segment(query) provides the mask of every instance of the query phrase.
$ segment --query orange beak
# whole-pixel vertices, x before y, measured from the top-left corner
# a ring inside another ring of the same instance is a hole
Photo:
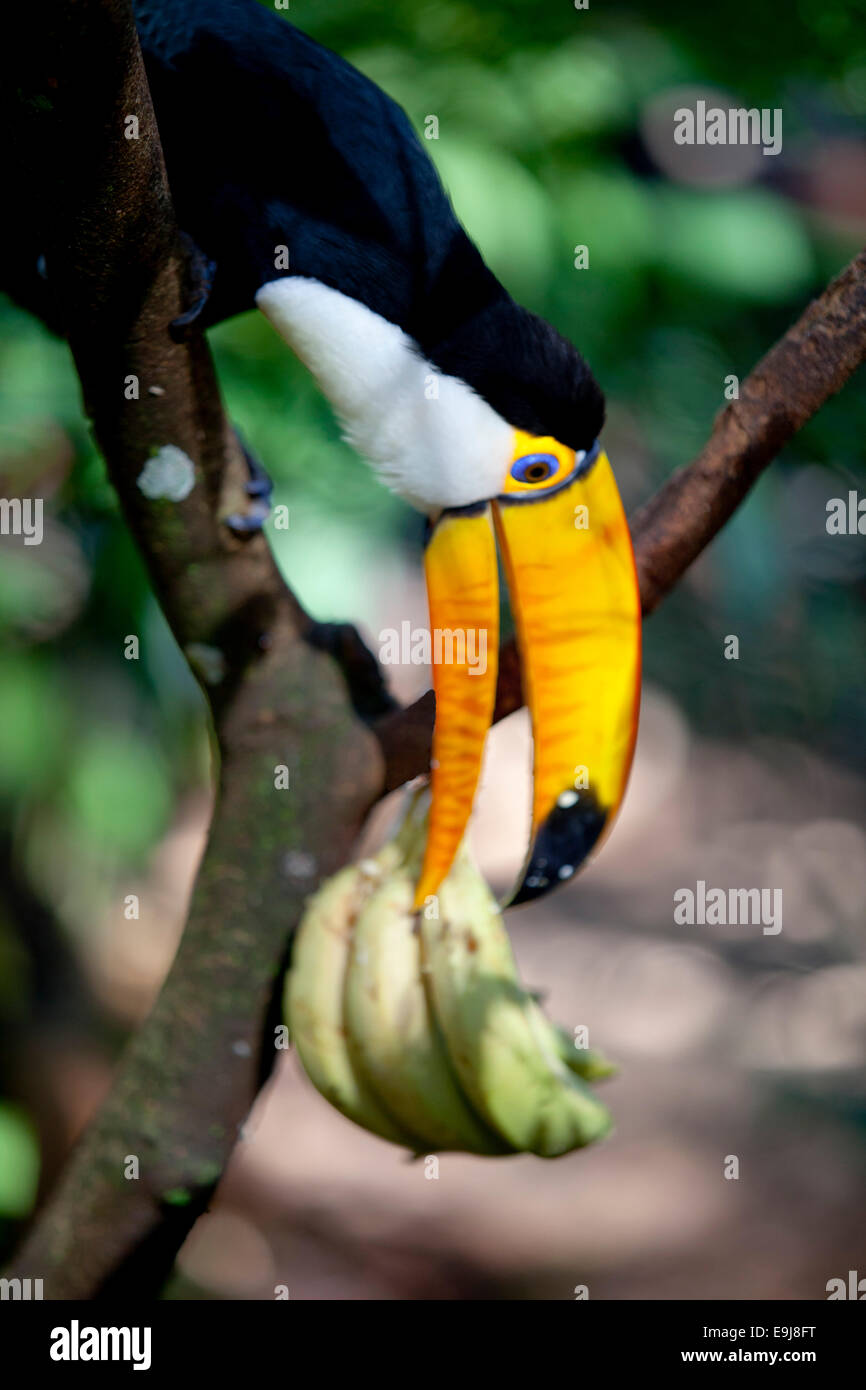
[[[533,735],[533,805],[527,858],[512,902],[528,901],[573,876],[610,828],[624,795],[636,739],[640,686],[640,602],[629,531],[610,463],[598,446],[580,456],[553,440],[517,433],[513,462],[502,495],[492,503],[443,513],[433,529],[425,557],[431,624],[436,715],[432,762],[432,801],[426,852],[415,897],[419,908],[445,878],[469,822],[495,699],[499,626],[495,527],[508,584]]]

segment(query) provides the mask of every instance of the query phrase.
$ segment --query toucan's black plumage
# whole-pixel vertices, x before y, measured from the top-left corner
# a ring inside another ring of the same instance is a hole
[[[552,327],[513,303],[461,228],[423,147],[402,109],[352,66],[253,0],[135,0],[134,9],[179,223],[216,267],[212,292],[200,318],[203,327],[253,307],[255,290],[283,273],[274,267],[275,246],[288,246],[291,274],[312,277],[360,301],[407,332],[439,369],[466,381],[512,424],[530,432],[554,435],[573,448],[587,447],[598,433],[603,417],[602,396],[580,356]],[[58,330],[41,258],[44,247],[24,205],[0,235],[2,288]]]
[[[603,397],[580,354],[552,326],[512,301],[460,225],[426,152],[401,108],[351,65],[254,0],[134,0],[133,5],[179,224],[215,265],[214,283],[199,322],[205,327],[253,307],[256,289],[286,272],[275,269],[275,246],[288,246],[291,275],[309,276],[360,301],[407,332],[437,369],[465,381],[511,424],[532,434],[552,435],[576,450],[590,446],[603,424]],[[9,187],[21,186],[20,208],[0,231],[0,286],[57,331],[62,331],[46,278],[39,231],[13,151]]]
[[[517,305],[487,267],[461,227],[428,156],[401,108],[347,62],[252,0],[135,0],[134,7],[179,223],[217,265],[206,324],[250,308],[258,286],[275,278],[275,246],[288,246],[291,273],[310,276],[358,300],[405,330],[438,368],[467,382],[513,425],[536,434],[551,434],[575,449],[591,445],[604,418],[602,396],[578,352],[548,324]]]

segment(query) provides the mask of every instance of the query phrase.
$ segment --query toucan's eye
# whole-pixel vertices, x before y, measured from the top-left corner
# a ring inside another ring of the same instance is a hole
[[[573,450],[562,445],[553,436],[535,436],[523,431],[515,430],[514,447],[508,472],[505,476],[501,496],[514,500],[523,500],[529,502],[540,500],[550,491],[569,478],[574,469],[576,456]]]
[[[537,453],[523,456],[515,460],[511,467],[511,476],[519,482],[527,484],[538,484],[547,480],[559,469],[559,462],[553,454]]]

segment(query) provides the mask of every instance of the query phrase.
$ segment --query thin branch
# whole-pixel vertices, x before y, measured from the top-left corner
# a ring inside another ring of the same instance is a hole
[[[630,521],[644,615],[650,615],[737,509],[760,474],[798,430],[843,386],[866,359],[866,251],[860,252],[741,383],[739,398],[730,402],[717,416],[708,442],[693,462],[677,471]],[[386,792],[428,770],[435,705],[430,691],[409,707],[386,715],[376,725],[386,764]],[[501,647],[495,721],[523,706],[519,659],[513,639]]]
[[[733,514],[763,470],[797,432],[843,386],[866,359],[866,251],[861,251],[761,360],[741,385],[739,399],[730,402],[716,419],[711,436],[694,462],[675,473],[658,493],[643,506],[631,523],[644,613],[651,613]]]

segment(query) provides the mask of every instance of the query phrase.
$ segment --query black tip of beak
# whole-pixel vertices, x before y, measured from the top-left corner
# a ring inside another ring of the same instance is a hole
[[[514,906],[541,897],[573,876],[590,853],[600,837],[609,816],[609,809],[600,806],[590,789],[576,791],[568,788],[562,794],[541,828],[532,847],[522,883],[508,905]]]

